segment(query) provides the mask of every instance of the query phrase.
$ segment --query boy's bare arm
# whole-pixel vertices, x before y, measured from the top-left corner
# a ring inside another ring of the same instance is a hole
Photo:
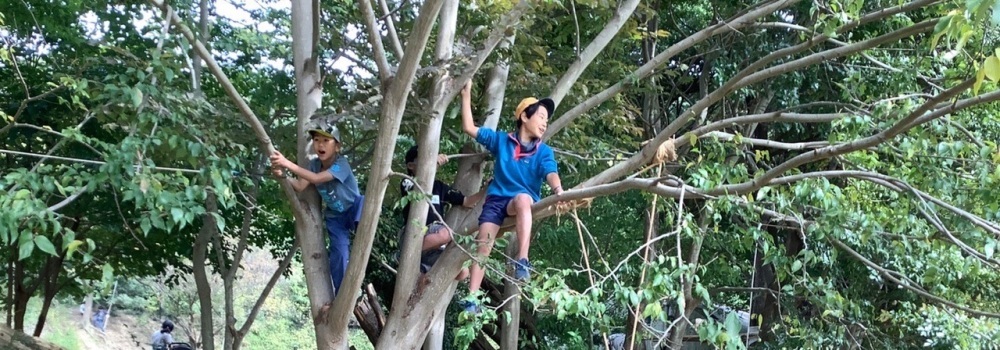
[[[292,183],[295,189],[300,192],[306,188],[310,184],[319,184],[333,180],[333,176],[329,171],[324,171],[319,173],[315,173],[309,170],[303,168],[285,158],[280,152],[274,151],[270,157],[271,162],[273,166],[286,169],[296,175],[299,179]]]
[[[474,122],[471,106],[471,81],[468,81],[461,92],[462,104],[462,127],[464,132],[474,138],[476,138],[478,133],[479,127],[476,126]]]
[[[315,173],[309,170],[303,168],[294,163],[289,162],[285,167],[299,178],[299,182],[304,182],[303,188],[309,184],[320,184],[333,180],[333,175],[327,171],[323,171],[319,173]]]
[[[296,192],[300,192],[304,190],[309,184],[307,180],[301,179],[288,179],[293,188]],[[280,178],[285,178],[285,169],[281,168],[282,167],[275,166],[272,170],[274,176]]]
[[[561,184],[561,180],[558,174],[554,172],[546,175],[546,180],[550,187],[552,188],[555,195],[560,195],[563,191]]]

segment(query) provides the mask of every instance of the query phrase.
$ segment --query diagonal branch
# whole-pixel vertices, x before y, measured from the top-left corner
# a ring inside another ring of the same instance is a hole
[[[533,5],[532,1],[525,0],[521,0],[506,14],[502,18],[490,33],[485,42],[483,48],[473,54],[474,59],[451,83],[446,91],[445,96],[451,98],[458,93],[465,83],[470,80],[473,76],[485,62],[490,55],[505,37],[513,38],[513,34],[508,34],[519,22],[524,13]]]
[[[970,79],[947,91],[941,93],[926,102],[891,127],[874,135],[848,142],[826,147],[802,154],[788,160],[769,170],[761,176],[750,181],[738,184],[724,185],[705,192],[715,195],[738,192],[744,192],[762,187],[771,180],[798,166],[819,160],[828,158],[862,149],[876,146],[921,123],[966,108],[993,101],[1000,100],[1000,91],[993,92],[962,100],[933,112],[923,115],[930,107],[942,100],[948,100],[971,87],[973,80]],[[685,142],[684,138],[677,140],[681,143]]]
[[[770,140],[745,137],[740,137],[739,139],[741,143],[753,145],[754,146],[770,148],[786,150],[803,150],[819,148],[830,145],[830,142],[826,141],[820,141],[793,143],[789,143]],[[737,135],[718,131],[713,131],[701,137],[715,137],[722,140],[735,140]]]
[[[617,10],[602,30],[583,51],[579,53],[578,58],[565,72],[553,89],[550,96],[557,106],[568,93],[574,84],[582,74],[590,65],[600,52],[602,52],[614,37],[618,33],[634,12],[640,1],[638,0],[626,0],[618,4]]]
[[[391,13],[385,0],[378,0],[382,11],[384,16],[379,19],[385,21],[391,44],[395,54],[399,57],[402,57],[403,53],[403,49],[399,39],[397,31],[395,27],[393,16],[391,16]]]
[[[296,240],[289,250],[287,255],[280,263],[278,267],[272,275],[263,289],[257,300],[249,312],[243,325],[238,332],[241,334],[247,334],[250,328],[256,319],[256,317],[273,288],[277,282],[290,265],[299,249],[298,243]]]
[[[192,46],[195,52],[204,60],[210,71],[217,79],[225,92],[240,112],[244,119],[251,127],[260,144],[262,150],[269,154],[275,150],[265,128],[244,99],[237,90],[210,53],[194,34],[164,0],[148,0],[152,5],[169,14],[171,22],[175,28],[179,31]],[[285,194],[290,198],[295,198],[296,194],[289,180],[280,181]],[[300,211],[302,204],[298,201],[291,200],[291,204],[296,211]]]
[[[728,22],[722,22],[706,28],[693,34],[669,47],[632,73],[632,78],[614,85],[592,96],[571,109],[552,122],[546,130],[544,138],[547,139],[568,125],[584,113],[611,98],[630,86],[636,81],[644,79],[654,73],[658,67],[668,62],[676,55],[716,35],[727,33],[753,24],[756,20],[777,10],[793,4],[799,0],[783,0],[766,5],[738,16]]]
[[[393,76],[385,53],[385,49],[382,41],[381,34],[379,33],[374,11],[371,4],[371,0],[362,0],[358,2],[360,4],[366,29],[369,43],[372,47],[373,55],[372,59],[375,61],[378,68],[380,80],[384,85]],[[403,59],[402,55],[399,59]]]
[[[866,258],[840,240],[831,237],[829,240],[833,245],[839,248],[855,259],[861,262],[870,268],[876,271],[884,278],[920,296],[933,302],[966,312],[971,315],[995,318],[1000,318],[1000,314],[973,309],[969,307],[955,303],[927,292],[920,288],[914,287],[910,281],[905,282],[896,277],[896,275],[902,275],[897,272],[886,269]]]

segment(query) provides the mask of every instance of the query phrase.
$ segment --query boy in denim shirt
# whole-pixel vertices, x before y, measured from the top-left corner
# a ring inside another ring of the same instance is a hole
[[[346,157],[341,154],[341,136],[336,126],[329,125],[324,128],[315,128],[308,131],[312,139],[313,149],[318,157],[310,161],[309,168],[305,169],[290,161],[276,150],[270,157],[275,176],[283,176],[282,169],[292,172],[298,179],[291,183],[297,192],[305,190],[310,184],[314,185],[324,204],[324,219],[330,240],[329,247],[330,270],[335,292],[339,292],[347,268],[350,245],[350,233],[354,228],[355,216],[360,209],[358,201],[360,197],[357,181]]]

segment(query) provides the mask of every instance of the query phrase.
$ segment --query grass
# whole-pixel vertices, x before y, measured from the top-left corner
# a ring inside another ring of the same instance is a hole
[[[353,346],[358,350],[374,350],[374,346],[372,345],[364,331],[360,329],[349,329],[349,344]]]
[[[42,339],[59,346],[67,350],[78,350],[81,348],[80,341],[76,333],[77,329],[72,321],[60,316],[70,314],[71,310],[67,306],[63,305],[57,300],[53,300],[49,310],[45,325],[43,330]],[[25,331],[30,334],[34,329],[36,321],[41,310],[42,303],[41,298],[32,298],[28,303],[25,315]]]

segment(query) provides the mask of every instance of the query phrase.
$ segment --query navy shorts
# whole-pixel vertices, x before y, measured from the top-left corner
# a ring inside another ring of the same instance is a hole
[[[507,211],[507,206],[514,197],[505,197],[489,195],[488,194],[483,205],[483,210],[478,221],[481,226],[484,223],[493,223],[497,225],[502,225],[504,219],[508,216]]]

